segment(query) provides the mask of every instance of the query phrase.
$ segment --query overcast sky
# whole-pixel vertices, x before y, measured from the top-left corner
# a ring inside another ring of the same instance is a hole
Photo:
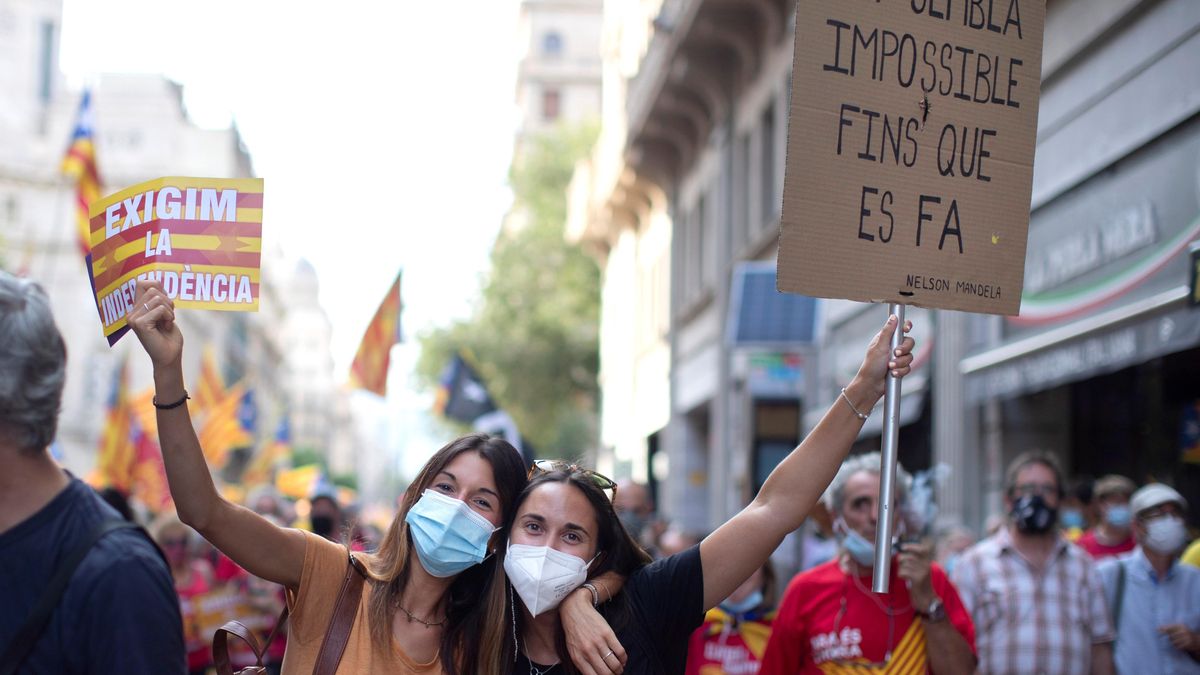
[[[412,391],[409,376],[419,350],[412,339],[422,328],[466,315],[475,300],[489,250],[511,198],[505,180],[518,116],[514,101],[516,0],[283,2],[216,0],[187,3],[174,0],[65,0],[60,65],[73,85],[104,72],[162,73],[184,85],[185,105],[196,124],[224,128],[234,119],[252,154],[257,174],[265,179],[264,239],[279,237],[287,254],[311,260],[320,276],[322,302],[334,324],[333,348],[337,380],[343,381],[363,331],[399,268],[403,267],[404,330],[411,342],[394,350],[387,403],[356,393],[355,402],[365,434],[394,453],[409,477],[447,437],[444,431],[425,428],[432,396]]]
[[[404,268],[405,331],[410,337],[424,326],[466,314],[479,288],[479,276],[509,200],[506,179],[517,115],[514,100],[516,2],[512,0],[441,2],[344,0],[337,3],[212,0],[190,3],[167,0],[65,0],[61,67],[74,84],[103,72],[160,72],[185,85],[185,106],[201,126],[222,127],[235,120],[252,154],[257,173],[267,181],[264,238],[280,237],[287,254],[310,259],[320,274],[322,301],[334,323],[334,356],[340,374],[345,372],[368,320],[400,266]]]

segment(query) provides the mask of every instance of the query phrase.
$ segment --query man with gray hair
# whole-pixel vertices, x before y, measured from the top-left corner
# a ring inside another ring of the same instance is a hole
[[[974,629],[969,616],[945,572],[931,561],[932,546],[927,543],[901,543],[892,564],[889,594],[877,595],[871,591],[880,482],[880,453],[870,453],[846,459],[823,496],[839,543],[839,557],[795,576],[783,596],[758,675],[852,671],[865,667],[900,672],[931,672],[937,675],[975,672]],[[898,506],[902,512],[911,479],[900,466],[897,471]]]
[[[0,673],[181,673],[186,671],[179,603],[168,568],[153,544],[89,487],[57,465],[47,450],[55,435],[65,376],[66,348],[51,314],[46,293],[36,284],[0,271],[0,571]]]

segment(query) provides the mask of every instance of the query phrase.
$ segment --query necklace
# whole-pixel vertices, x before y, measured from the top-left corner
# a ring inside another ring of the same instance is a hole
[[[406,616],[409,622],[416,622],[424,625],[427,629],[443,625],[446,621],[446,616],[441,620],[436,622],[423,619],[419,617],[397,602],[396,605]]]
[[[521,654],[525,657],[529,666],[529,675],[544,675],[556,669],[559,663],[551,664],[542,668],[537,667],[527,653]],[[527,649],[523,651],[527,652]]]
[[[560,664],[552,664],[542,669],[536,668],[532,661],[528,661],[529,665],[529,671],[530,675],[545,675],[556,668]]]

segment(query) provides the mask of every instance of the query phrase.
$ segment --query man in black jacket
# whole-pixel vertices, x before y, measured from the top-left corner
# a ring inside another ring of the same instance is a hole
[[[57,465],[47,450],[54,437],[65,377],[66,348],[53,319],[45,292],[35,283],[0,272],[0,599],[0,673],[184,673],[185,661],[179,605],[170,572],[152,543],[136,529],[122,528],[108,532],[87,549],[41,629],[30,629],[28,622],[39,602],[45,602],[51,581],[64,562],[91,542],[104,524],[121,518],[92,489]]]

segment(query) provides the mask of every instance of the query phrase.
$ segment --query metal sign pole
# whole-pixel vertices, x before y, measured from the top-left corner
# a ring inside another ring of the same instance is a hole
[[[892,553],[891,540],[896,514],[895,483],[898,449],[899,411],[902,382],[888,371],[886,383],[882,437],[880,483],[872,590],[876,593],[884,594],[889,592]],[[889,312],[897,317],[897,325],[890,344],[889,361],[900,346],[904,336],[904,315],[905,305],[892,303],[889,307]]]

